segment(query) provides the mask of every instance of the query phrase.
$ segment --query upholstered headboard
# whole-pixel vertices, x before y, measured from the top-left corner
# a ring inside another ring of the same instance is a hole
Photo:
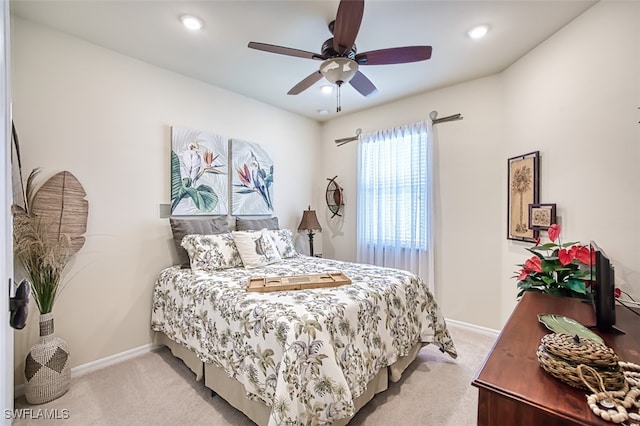
[[[235,228],[239,231],[254,230],[267,229],[271,230],[275,230],[279,229],[278,217],[274,217],[262,219],[244,219],[236,216],[236,224]]]

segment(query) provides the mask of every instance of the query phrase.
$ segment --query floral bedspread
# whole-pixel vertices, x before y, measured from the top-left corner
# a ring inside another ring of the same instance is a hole
[[[457,354],[440,310],[426,284],[407,271],[303,256],[299,256],[257,269],[233,268],[219,271],[214,274],[193,272],[173,267],[161,271],[154,288],[151,328],[192,350],[203,362],[216,364],[244,385],[248,397],[272,407],[269,425],[293,425],[326,424],[354,414],[353,400],[362,393],[379,369],[392,364],[401,356],[406,356],[416,342],[432,343],[454,358]],[[262,293],[245,291],[250,276],[280,276],[319,273],[340,270],[352,280],[353,284],[332,288]]]

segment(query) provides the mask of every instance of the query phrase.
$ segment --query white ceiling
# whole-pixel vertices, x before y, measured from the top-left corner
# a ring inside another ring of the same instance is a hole
[[[273,54],[246,48],[249,40],[320,53],[322,43],[331,36],[326,25],[335,18],[339,2],[334,0],[314,1],[258,1],[109,0],[105,1],[87,0],[57,1],[12,0],[10,8],[13,14],[54,28],[101,46],[319,121],[336,118],[336,94],[321,94],[319,87],[327,81],[322,80],[299,95],[286,95],[288,90],[319,67],[320,61]],[[347,84],[342,89],[342,114],[364,109],[414,94],[492,74],[503,70],[594,4],[592,0],[480,1],[366,0],[363,20],[356,41],[358,52],[410,45],[432,45],[433,52],[431,60],[409,64],[362,66],[361,71],[379,88],[376,94],[365,98]],[[192,14],[204,19],[205,27],[198,33],[186,30],[178,19],[182,14]],[[476,24],[490,24],[491,30],[483,40],[470,40],[465,32]],[[319,115],[321,108],[330,111],[327,115]]]

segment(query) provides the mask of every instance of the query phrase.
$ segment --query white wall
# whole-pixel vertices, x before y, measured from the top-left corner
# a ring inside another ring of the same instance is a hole
[[[616,269],[616,285],[640,297],[640,225],[638,213],[640,206],[640,91],[640,3],[611,1],[597,4],[504,72],[506,101],[504,127],[507,142],[505,157],[536,150],[541,152],[541,202],[557,203],[563,241],[596,241],[612,260]],[[526,256],[523,243],[504,244],[502,272],[502,314],[505,321],[513,306],[515,290],[509,277],[515,263],[520,263]]]
[[[169,179],[170,125],[179,125],[263,144],[275,163],[274,206],[282,227],[296,228],[306,205],[311,202],[314,166],[301,159],[317,157],[319,126],[316,122],[115,53],[20,19],[12,21],[13,96],[14,116],[22,147],[23,167],[27,174],[33,167],[41,167],[43,179],[61,170],[70,170],[84,185],[89,203],[89,219],[86,243],[66,276],[68,281],[55,306],[56,334],[68,340],[72,353],[72,367],[150,343],[151,292],[154,280],[161,269],[174,263],[175,255],[168,220],[159,218],[159,203],[170,203]],[[23,381],[23,363],[26,352],[37,340],[37,309],[34,304],[29,328],[15,334],[16,384]]]
[[[564,240],[596,241],[614,261],[618,286],[640,297],[640,224],[637,219],[640,208],[640,87],[640,3],[602,1],[500,74],[412,97],[392,104],[335,119],[323,126],[324,177],[337,176],[345,191],[345,218],[329,220],[326,214],[320,215],[325,256],[355,260],[356,143],[336,148],[333,139],[349,136],[359,127],[368,132],[425,119],[431,110],[439,110],[440,116],[461,113],[465,120],[437,125],[435,161],[439,178],[436,187],[436,295],[447,317],[492,328],[501,328],[516,303],[514,270],[529,256],[525,249],[531,244],[506,240],[506,218],[507,202],[506,161],[509,157],[537,150],[541,151],[541,202],[557,203]],[[320,193],[317,204],[324,203]]]

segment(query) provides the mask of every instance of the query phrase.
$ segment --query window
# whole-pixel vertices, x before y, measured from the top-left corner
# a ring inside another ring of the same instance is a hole
[[[424,250],[428,248],[429,193],[428,164],[428,131],[426,123],[414,124],[365,136],[359,145],[358,160],[358,238],[360,246],[377,245]]]

